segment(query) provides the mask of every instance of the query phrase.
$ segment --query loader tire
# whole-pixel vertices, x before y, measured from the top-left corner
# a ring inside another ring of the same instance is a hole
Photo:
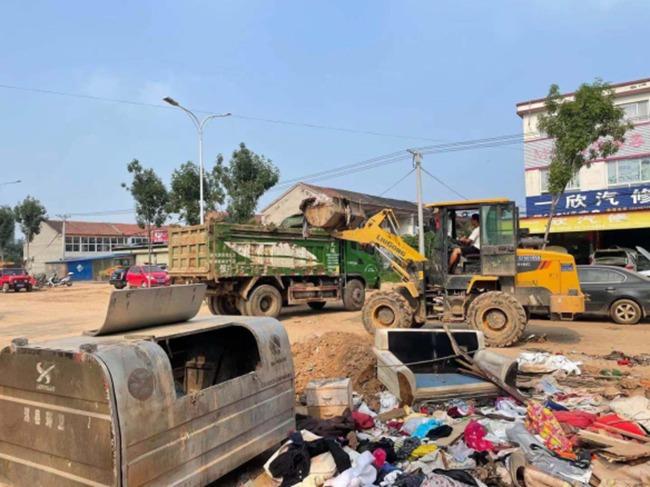
[[[413,322],[414,310],[405,297],[396,291],[378,291],[370,296],[363,307],[362,316],[362,320],[365,328],[370,334],[374,334],[376,329],[393,328],[410,328]]]
[[[507,347],[517,342],[523,334],[527,321],[525,309],[513,295],[499,291],[489,291],[478,296],[470,303],[467,313],[467,322],[471,328],[483,332],[488,346],[497,347]]]
[[[279,316],[283,302],[281,292],[272,285],[264,284],[254,288],[244,306],[246,311],[245,315],[254,316],[264,316],[276,318]]]
[[[343,292],[343,300],[344,308],[348,311],[357,311],[362,309],[365,301],[365,286],[363,282],[357,279],[352,279],[347,282]]]

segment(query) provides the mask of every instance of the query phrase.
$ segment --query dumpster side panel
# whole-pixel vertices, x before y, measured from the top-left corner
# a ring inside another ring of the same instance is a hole
[[[0,481],[12,485],[117,485],[117,443],[110,398],[110,380],[102,364],[87,354],[52,350],[8,347],[0,355]]]
[[[183,394],[174,383],[174,370],[165,350],[168,345],[164,339],[160,344],[151,341],[137,340],[99,352],[110,369],[115,385],[115,393],[119,411],[123,461],[122,476],[126,485],[206,485],[284,439],[295,428],[293,370],[290,348],[286,332],[275,319],[244,319],[232,326],[247,330],[254,337],[260,360],[255,370],[206,388],[192,394]],[[226,343],[241,354],[241,343]]]

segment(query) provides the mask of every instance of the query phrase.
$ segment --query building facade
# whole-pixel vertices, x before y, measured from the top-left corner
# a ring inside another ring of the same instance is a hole
[[[617,246],[633,248],[638,245],[650,246],[650,168],[650,79],[612,84],[616,104],[623,108],[627,118],[635,126],[626,134],[625,141],[613,157],[594,161],[590,166],[582,168],[568,186],[557,207],[551,230],[551,243],[567,247],[576,256],[578,263],[585,263],[595,249]],[[545,99],[536,99],[517,104],[517,114],[521,117],[523,126],[526,206],[526,218],[521,219],[521,227],[529,229],[532,234],[540,234],[544,232],[552,198],[548,191],[548,169],[553,149],[553,140],[539,131],[538,126],[539,117],[544,111]],[[564,95],[571,100],[572,93]]]
[[[318,186],[300,182],[293,186],[261,211],[261,223],[267,225],[280,225],[288,218],[301,214],[300,205],[306,198],[323,196],[341,198],[361,205],[366,215],[370,216],[386,208],[393,209],[399,223],[399,232],[403,235],[415,235],[417,231],[417,205],[413,202],[382,197],[345,190]]]
[[[103,260],[110,260],[113,256],[124,255],[125,247],[142,245],[148,242],[146,232],[135,224],[49,220],[41,222],[40,231],[29,245],[25,244],[24,249],[24,255],[27,261],[27,268],[33,273],[47,272],[53,263],[77,262]],[[152,235],[153,244],[166,242],[166,228],[155,229]],[[85,268],[78,272],[83,273]],[[83,263],[76,266],[84,266]]]

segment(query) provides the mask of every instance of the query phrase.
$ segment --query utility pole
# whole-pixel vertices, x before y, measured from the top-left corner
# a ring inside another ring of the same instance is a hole
[[[424,230],[423,213],[422,190],[421,165],[422,159],[421,153],[415,150],[409,149],[408,151],[413,157],[413,165],[416,170],[416,192],[418,211],[418,249],[421,254],[425,256]]]
[[[65,260],[66,256],[66,225],[67,219],[69,219],[71,215],[69,214],[57,214],[56,216],[62,219],[62,260],[66,261]]]
[[[207,116],[201,120],[191,111],[183,106],[173,98],[169,97],[166,97],[162,99],[167,103],[184,111],[190,118],[197,129],[198,141],[199,165],[199,184],[200,196],[199,200],[200,212],[200,224],[204,225],[204,176],[203,153],[203,132],[205,124],[210,120],[216,118],[228,117],[232,113],[214,114]]]

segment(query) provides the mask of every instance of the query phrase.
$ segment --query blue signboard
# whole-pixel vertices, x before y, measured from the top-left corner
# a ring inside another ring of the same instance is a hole
[[[569,191],[562,195],[556,209],[556,215],[566,215],[644,209],[650,209],[650,184],[581,192]],[[544,194],[539,196],[527,197],[526,202],[527,217],[539,217],[548,216],[551,205],[551,194]]]

